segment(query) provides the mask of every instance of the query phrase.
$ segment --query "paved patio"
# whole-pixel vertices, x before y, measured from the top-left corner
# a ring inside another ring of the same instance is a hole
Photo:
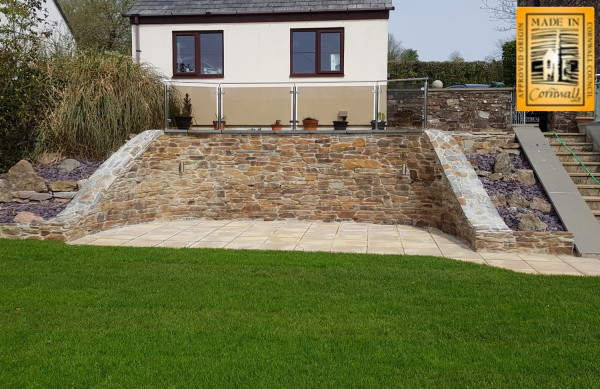
[[[159,222],[122,227],[98,233],[70,242],[69,244],[147,247],[252,249],[269,250],[290,250],[381,254],[398,254],[439,256],[459,260],[509,269],[520,273],[600,276],[600,259],[579,257],[564,255],[542,255],[507,253],[477,253],[450,236],[435,230],[426,230],[402,225],[381,225],[347,222],[328,223],[316,221],[205,220],[200,219],[169,222]]]

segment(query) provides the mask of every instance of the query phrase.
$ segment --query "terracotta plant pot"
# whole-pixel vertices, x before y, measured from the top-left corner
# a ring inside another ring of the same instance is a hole
[[[192,121],[193,117],[189,116],[174,116],[176,127],[179,129],[187,130],[191,128]]]
[[[303,122],[303,126],[304,130],[309,131],[316,131],[318,126],[318,120],[312,119],[304,119]]]
[[[281,131],[283,125],[279,124],[272,124],[271,127],[273,131]]]
[[[213,121],[213,124],[214,130],[219,130],[219,128],[218,121]],[[220,128],[221,130],[225,130],[226,123],[225,121],[221,121],[221,125]]]

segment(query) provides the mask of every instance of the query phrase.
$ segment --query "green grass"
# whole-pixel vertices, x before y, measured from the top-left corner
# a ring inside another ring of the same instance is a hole
[[[434,257],[386,256],[314,253],[69,246],[54,242],[0,240],[0,388],[43,387],[113,388],[128,387],[474,387],[599,387],[600,381],[600,278],[530,275]]]

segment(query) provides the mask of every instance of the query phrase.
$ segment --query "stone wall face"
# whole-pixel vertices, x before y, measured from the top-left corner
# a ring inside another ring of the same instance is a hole
[[[441,170],[425,134],[394,134],[338,135],[301,133],[292,135],[256,134],[202,134],[198,135],[166,134],[152,143],[145,154],[107,191],[95,210],[83,222],[93,230],[100,230],[124,223],[133,224],[156,219],[167,220],[182,218],[242,218],[320,220],[350,220],[362,222],[403,224],[439,228],[444,200],[441,191]],[[406,164],[406,175],[401,169]]]
[[[450,131],[479,132],[502,131],[508,131],[511,124],[511,115],[512,103],[511,97],[512,89],[506,88],[474,89],[430,89],[428,95],[428,128]],[[413,128],[422,128],[423,106],[423,92],[411,90],[388,90],[388,119],[390,127]]]

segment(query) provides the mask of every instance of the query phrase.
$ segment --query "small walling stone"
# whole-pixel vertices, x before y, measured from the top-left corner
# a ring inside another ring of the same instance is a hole
[[[494,173],[498,173],[507,174],[512,173],[516,170],[515,169],[511,162],[510,157],[507,153],[499,153],[495,160],[494,169]]]
[[[53,182],[48,182],[48,187],[50,191],[57,192],[61,192],[76,191],[78,188],[78,183],[74,181],[57,181]]]
[[[518,207],[525,208],[529,206],[529,202],[524,196],[517,192],[513,192],[515,193],[510,194],[506,199],[508,203],[511,207]]]
[[[520,214],[517,216],[519,220],[519,230],[524,231],[542,231],[546,230],[548,226],[539,218],[537,214],[533,213],[528,214]]]
[[[73,171],[81,165],[77,160],[73,159],[65,159],[58,165],[58,169],[62,172],[64,173]]]
[[[552,204],[542,199],[536,197],[535,196],[530,203],[530,208],[541,211],[541,212],[546,214],[550,213],[552,209]]]
[[[495,195],[490,196],[490,199],[495,207],[502,205],[504,206],[507,205],[507,200],[504,194],[497,194]]]
[[[17,214],[13,220],[14,222],[19,223],[20,223],[43,222],[43,218],[34,214],[30,212],[24,211],[22,211]]]

